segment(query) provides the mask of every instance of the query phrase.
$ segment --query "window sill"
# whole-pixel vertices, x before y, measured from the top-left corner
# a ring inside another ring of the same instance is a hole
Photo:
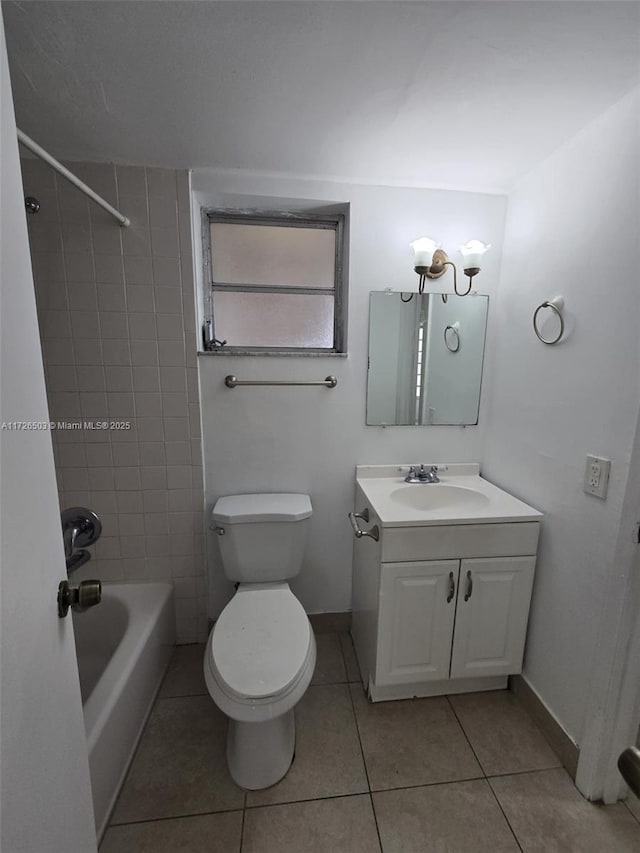
[[[220,349],[222,350],[202,351],[197,352],[198,357],[204,356],[205,357],[212,356],[216,357],[223,356],[229,357],[236,356],[285,357],[301,357],[306,358],[311,357],[318,358],[346,358],[349,353],[343,353],[320,351],[302,351],[254,350],[230,349]]]

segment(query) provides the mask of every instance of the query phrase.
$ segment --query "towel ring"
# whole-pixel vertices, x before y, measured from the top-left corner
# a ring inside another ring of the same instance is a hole
[[[546,301],[539,305],[535,311],[533,317],[533,326],[535,334],[541,342],[547,345],[553,345],[558,343],[564,334],[565,326],[561,310],[564,304],[562,297],[557,297],[550,301]],[[545,339],[539,331],[537,323],[538,313],[544,308],[549,308],[554,312],[558,319],[560,324],[560,329],[558,335],[552,340]]]
[[[451,352],[454,353],[458,352],[460,348],[460,337],[458,329],[453,325],[449,325],[445,327],[444,334],[444,340],[446,348]],[[447,332],[450,331],[455,335],[455,340],[456,342],[455,347],[450,346],[447,337]]]

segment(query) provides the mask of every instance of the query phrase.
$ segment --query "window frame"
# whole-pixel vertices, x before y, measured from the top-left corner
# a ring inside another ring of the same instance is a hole
[[[213,306],[213,294],[217,291],[226,292],[274,293],[312,295],[332,295],[334,312],[333,335],[333,346],[329,348],[299,347],[238,346],[228,345],[212,350],[205,350],[206,354],[227,355],[304,355],[346,356],[347,301],[344,253],[345,249],[345,213],[316,213],[280,210],[209,208],[202,207],[201,211],[202,231],[204,301],[203,321],[211,320],[214,337],[218,337]],[[214,281],[211,242],[211,225],[216,222],[231,224],[316,228],[335,231],[334,274],[334,288],[299,287],[287,285],[240,285]]]

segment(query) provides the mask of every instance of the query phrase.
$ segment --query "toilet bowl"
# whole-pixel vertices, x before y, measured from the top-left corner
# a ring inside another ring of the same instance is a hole
[[[229,718],[227,742],[227,760],[232,779],[243,788],[257,790],[274,784],[285,775],[292,762],[295,748],[295,726],[294,707],[304,694],[312,678],[316,660],[316,643],[307,615],[285,580],[298,574],[307,533],[299,526],[311,517],[311,504],[307,495],[270,495],[227,496],[217,502],[212,515],[215,523],[224,525],[220,543],[226,576],[240,581],[235,595],[222,612],[209,636],[205,651],[204,672],[207,688],[214,702]]]

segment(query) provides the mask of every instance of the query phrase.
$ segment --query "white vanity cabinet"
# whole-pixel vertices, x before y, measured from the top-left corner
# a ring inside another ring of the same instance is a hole
[[[368,508],[369,522],[359,521],[362,531],[377,527],[378,541],[366,535],[355,540],[354,549],[352,634],[364,683],[372,700],[407,698],[506,687],[508,675],[521,672],[541,514],[535,511],[533,520],[403,526],[394,527],[384,523],[360,487],[356,488],[356,513]]]

